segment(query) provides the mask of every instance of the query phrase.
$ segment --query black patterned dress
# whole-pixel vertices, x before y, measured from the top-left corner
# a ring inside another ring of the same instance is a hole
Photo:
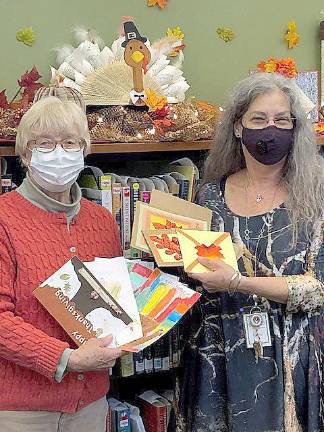
[[[262,306],[269,316],[272,347],[264,347],[263,357],[256,363],[254,350],[246,348],[243,320],[243,313],[248,312],[254,304],[253,299],[244,294],[210,293],[204,292],[200,302],[187,320],[185,339],[187,343],[183,354],[184,372],[180,385],[179,411],[177,417],[177,432],[300,432],[324,432],[323,345],[324,339],[323,288],[324,266],[323,226],[320,222],[314,232],[314,239],[310,245],[301,233],[294,247],[290,246],[292,233],[287,210],[283,205],[261,216],[243,217],[233,214],[227,206],[224,199],[222,183],[209,183],[204,188],[199,203],[211,209],[213,213],[212,230],[231,232],[237,254],[240,272],[247,276],[285,276],[288,285],[289,295],[287,306],[263,299]]]

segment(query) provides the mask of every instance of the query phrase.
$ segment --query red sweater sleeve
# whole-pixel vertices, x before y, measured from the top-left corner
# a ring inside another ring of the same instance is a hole
[[[21,318],[15,315],[15,300],[14,283],[16,275],[16,267],[14,254],[11,246],[10,241],[4,228],[0,225],[0,357],[24,367],[29,368],[53,380],[55,375],[57,366],[64,350],[70,346],[66,343],[58,340],[47,335],[33,326],[27,323]]]

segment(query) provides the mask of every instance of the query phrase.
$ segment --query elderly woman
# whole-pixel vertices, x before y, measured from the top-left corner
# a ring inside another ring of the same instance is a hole
[[[0,371],[1,381],[0,404],[0,429],[7,432],[70,431],[105,432],[107,405],[105,396],[108,390],[108,369],[121,354],[121,350],[108,348],[111,338],[93,339],[76,348],[65,332],[33,296],[32,291],[74,255],[87,262],[97,257],[115,257],[121,255],[121,250],[117,226],[111,215],[102,207],[82,199],[76,180],[84,165],[84,157],[90,148],[86,115],[75,102],[62,101],[52,95],[35,103],[22,118],[17,134],[16,151],[27,168],[26,178],[17,190],[1,196],[0,229]]]
[[[206,162],[204,182],[198,198],[199,203],[211,209],[213,214],[212,230],[230,232],[237,252],[239,273],[221,261],[200,260],[209,269],[203,274],[189,274],[204,287],[200,304],[190,321],[189,342],[184,355],[185,368],[179,414],[178,431],[243,432],[296,432],[300,431],[319,432],[324,430],[323,359],[324,246],[323,217],[324,192],[323,161],[318,155],[312,128],[301,105],[294,82],[276,74],[255,74],[239,83],[225,112],[217,132],[215,145]]]

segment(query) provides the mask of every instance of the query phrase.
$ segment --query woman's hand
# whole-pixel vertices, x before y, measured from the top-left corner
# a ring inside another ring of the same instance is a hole
[[[120,348],[110,348],[108,347],[112,340],[112,336],[108,336],[106,337],[97,339],[95,338],[90,339],[83,344],[77,349],[72,352],[69,358],[67,366],[67,371],[78,372],[95,371],[107,369],[114,366],[117,358],[121,357],[124,353]]]
[[[211,260],[206,258],[198,257],[198,261],[207,268],[205,273],[187,273],[192,278],[198,280],[202,283],[203,288],[210,292],[222,292],[228,290],[231,279],[235,273],[235,270],[230,266],[219,260]]]

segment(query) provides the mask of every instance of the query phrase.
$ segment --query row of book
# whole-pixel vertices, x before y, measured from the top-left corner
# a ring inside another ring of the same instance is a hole
[[[129,353],[118,360],[115,367],[110,370],[110,375],[116,377],[128,377],[130,376],[163,371],[168,371],[180,366],[182,341],[180,337],[181,333],[180,328],[180,324],[178,324],[168,333],[157,341],[152,345],[137,353]]]
[[[197,168],[189,159],[185,158],[179,162],[170,164],[164,168],[161,168],[158,174],[148,177],[139,177],[121,176],[114,173],[105,173],[97,167],[86,167],[81,174],[78,181],[81,187],[83,196],[88,199],[94,201],[108,209],[114,217],[120,229],[121,243],[126,257],[131,258],[141,258],[146,259],[148,255],[139,251],[131,250],[130,245],[132,229],[137,200],[149,204],[152,190],[156,189],[161,191],[166,192],[185,200],[192,201],[199,181],[199,173]],[[181,166],[180,162],[186,164]]]
[[[173,413],[174,397],[174,392],[171,390],[167,390],[157,393],[151,390],[147,390],[139,395],[133,403],[123,402],[113,398],[108,398],[108,411],[106,432],[167,432],[171,417]]]

